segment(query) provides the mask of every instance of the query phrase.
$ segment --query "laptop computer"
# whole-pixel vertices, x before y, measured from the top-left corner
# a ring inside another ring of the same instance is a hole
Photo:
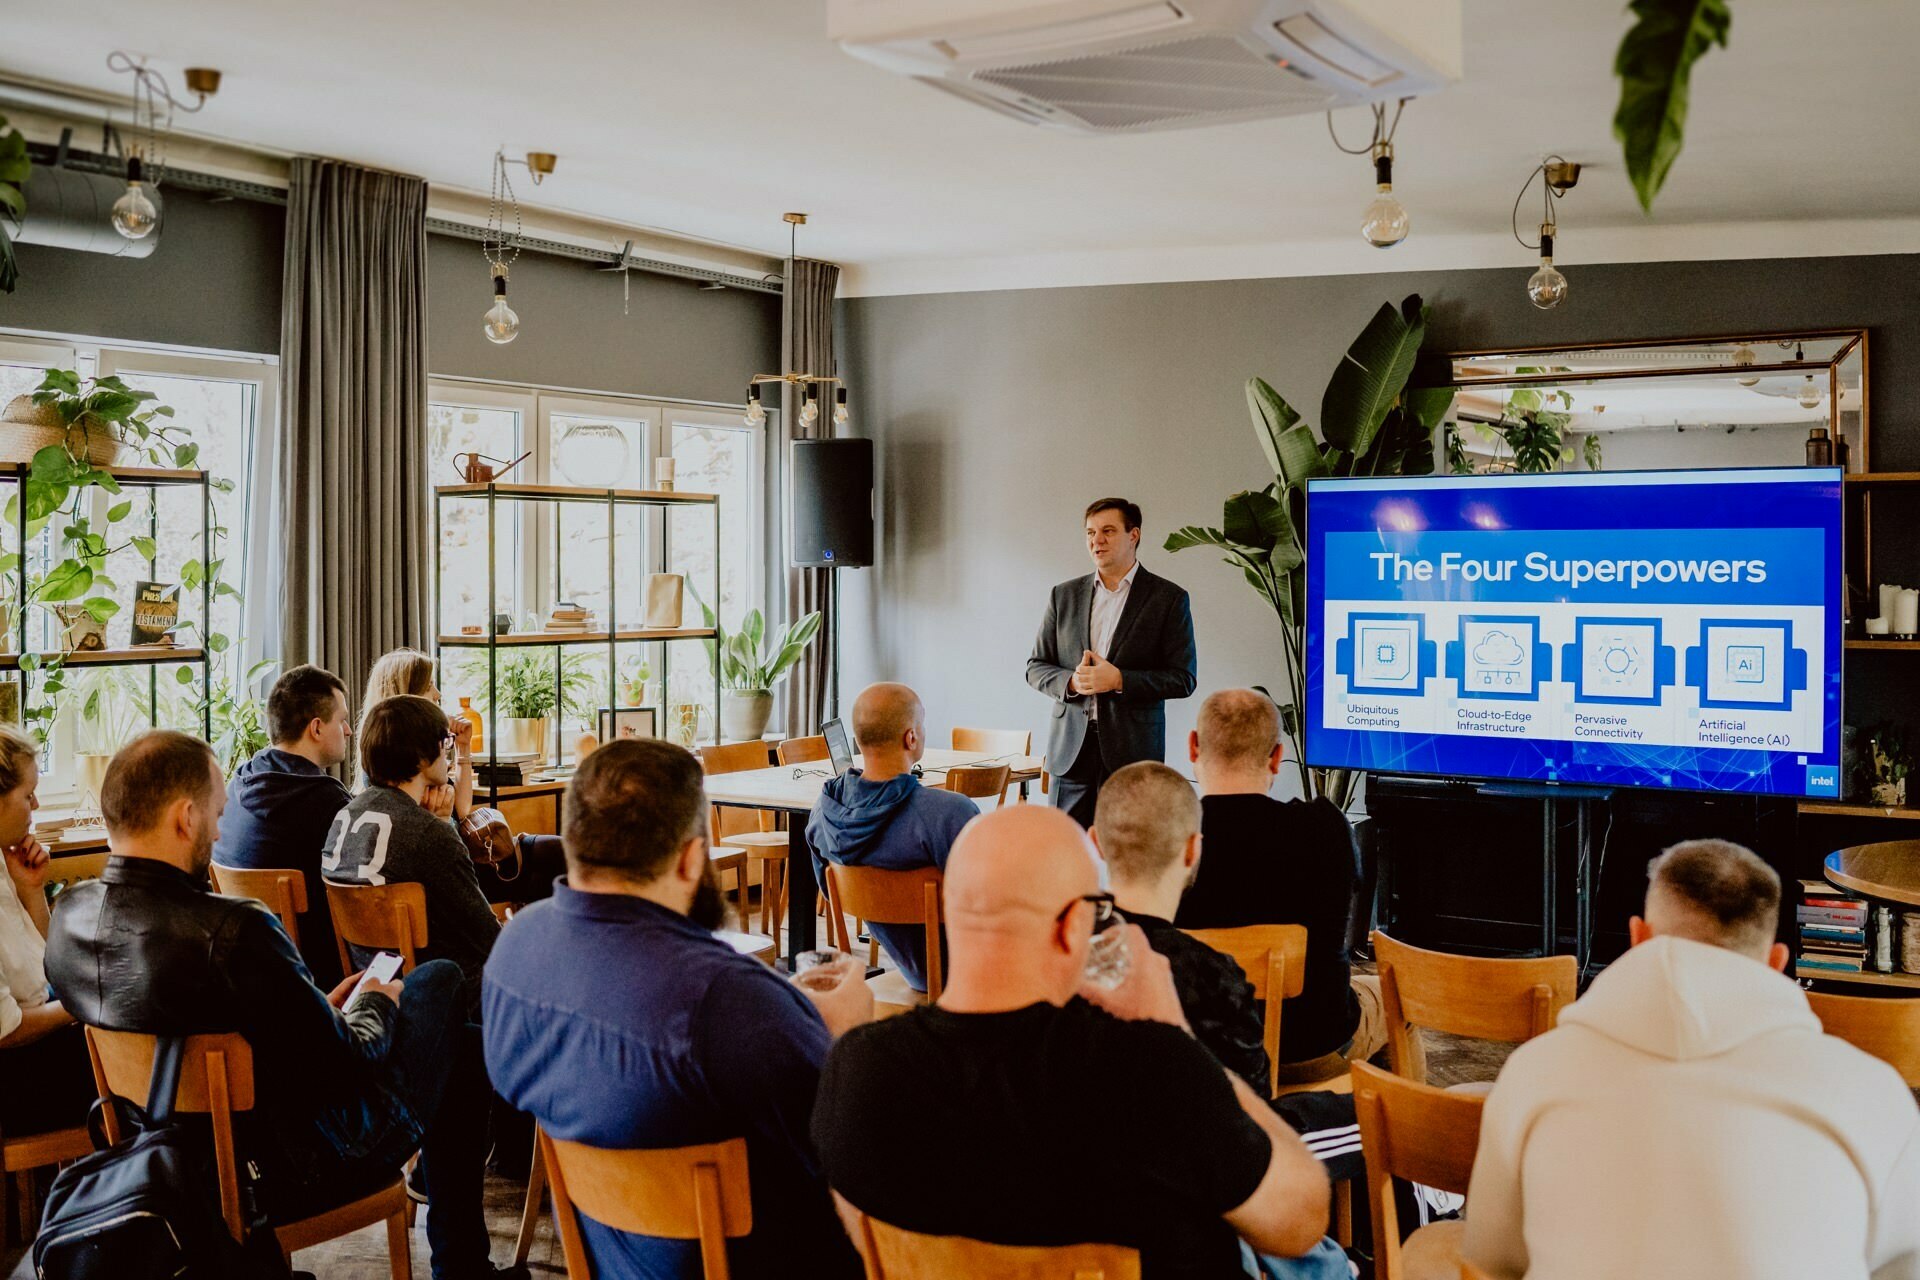
[[[843,775],[853,764],[854,753],[847,728],[841,719],[831,719],[822,723],[822,734],[826,741],[831,765],[835,776]]]

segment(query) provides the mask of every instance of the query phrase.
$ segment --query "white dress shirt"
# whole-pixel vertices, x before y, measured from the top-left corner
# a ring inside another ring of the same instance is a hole
[[[9,1035],[22,1023],[24,1010],[44,1005],[49,997],[44,966],[45,943],[16,893],[16,888],[5,869],[0,867],[0,1036]]]
[[[1109,590],[1096,571],[1092,599],[1089,635],[1091,648],[1098,657],[1106,659],[1139,566],[1137,561],[1124,576],[1116,588]],[[1097,718],[1097,700],[1089,697],[1087,706],[1089,718]]]

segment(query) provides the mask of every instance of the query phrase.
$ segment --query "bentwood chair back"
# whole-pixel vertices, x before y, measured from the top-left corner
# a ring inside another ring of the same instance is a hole
[[[1808,1003],[1826,1032],[1893,1066],[1911,1088],[1920,1086],[1920,998],[1874,998],[1807,992]]]
[[[944,789],[971,798],[995,798],[997,804],[1004,804],[1006,792],[1010,783],[1011,766],[1005,764],[955,767],[946,772]]]
[[[1518,1044],[1554,1028],[1559,1014],[1577,995],[1577,963],[1571,955],[1515,959],[1460,956],[1416,948],[1376,930],[1371,936],[1379,978],[1390,1062],[1397,1075],[1425,1082],[1424,1054],[1417,1029],[1423,1028],[1471,1038]]]
[[[932,866],[901,871],[828,863],[823,868],[829,903],[829,922],[836,948],[851,954],[853,950],[846,922],[850,914],[868,923],[921,925],[925,932],[927,993],[922,998],[895,973],[875,980],[876,1001],[903,1008],[938,1000],[943,987],[943,964],[941,942],[943,872]]]
[[[955,751],[998,756],[1031,754],[1031,731],[955,727],[951,735],[951,748]]]
[[[1454,1220],[1419,1228],[1402,1244],[1393,1187],[1395,1177],[1464,1196],[1468,1187],[1479,1138],[1484,1096],[1450,1091],[1405,1079],[1362,1062],[1352,1066],[1355,1107],[1367,1170],[1368,1205],[1372,1218],[1378,1280],[1427,1280],[1432,1277],[1450,1277],[1458,1271],[1463,1223]]]
[[[1264,1004],[1263,1042],[1275,1073],[1270,1083],[1270,1097],[1278,1097],[1281,1091],[1278,1073],[1283,1001],[1301,995],[1304,985],[1307,928],[1297,924],[1267,924],[1232,928],[1183,930],[1190,936],[1214,950],[1231,956],[1240,966],[1254,990],[1255,998]]]
[[[786,910],[786,862],[790,846],[790,832],[776,829],[775,814],[766,810],[713,806],[710,815],[710,829],[716,857],[730,850],[744,851],[751,865],[758,868],[761,888],[760,931],[778,941]],[[744,742],[701,747],[699,752],[705,774],[714,775],[770,768],[770,758],[764,742]],[[742,879],[742,928],[747,927]]]
[[[233,1116],[253,1109],[256,1099],[251,1045],[237,1033],[193,1035],[187,1038],[174,1109],[177,1114],[206,1114],[211,1124],[221,1215],[237,1241],[244,1237]],[[404,1183],[397,1170],[391,1180],[357,1199],[303,1219],[273,1224],[282,1252],[290,1259],[295,1252],[384,1221],[386,1226],[390,1267],[393,1280],[411,1280],[407,1197]],[[89,1027],[86,1036],[96,1088],[102,1098],[116,1095],[145,1108],[156,1046],[155,1036],[142,1033],[110,1031]],[[118,1143],[123,1135],[111,1105],[102,1111],[108,1141]]]
[[[1140,1280],[1140,1258],[1136,1250],[1119,1245],[1090,1243],[1046,1247],[998,1245],[956,1236],[935,1236],[911,1232],[872,1218],[834,1191],[834,1202],[864,1263],[867,1280],[1021,1280]]]
[[[592,1280],[593,1272],[579,1224],[581,1216],[616,1230],[662,1238],[700,1241],[704,1280],[730,1280],[725,1240],[749,1235],[753,1227],[746,1143],[741,1137],[714,1144],[662,1149],[611,1149],[554,1139],[542,1129],[538,1133],[540,1156],[545,1161],[568,1280]]]
[[[252,899],[263,903],[277,916],[297,949],[300,943],[299,917],[309,910],[305,880],[300,872],[288,869],[233,868],[214,863],[210,868],[215,889],[221,894]]]
[[[411,973],[417,962],[417,952],[429,944],[424,886],[414,881],[379,885],[342,884],[329,881],[325,885],[343,972],[348,975],[356,971],[350,952],[352,945],[374,951],[393,951],[403,958],[402,974]]]
[[[812,763],[830,759],[830,754],[825,737],[821,734],[784,740],[779,743],[776,752],[777,763],[782,766]]]

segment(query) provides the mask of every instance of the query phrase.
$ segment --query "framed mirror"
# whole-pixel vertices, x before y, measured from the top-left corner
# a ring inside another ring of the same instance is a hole
[[[1822,460],[1862,476],[1871,470],[1866,329],[1847,329],[1451,353],[1423,363],[1417,383],[1458,388],[1436,455],[1437,470],[1458,472],[1682,468],[1801,465]]]

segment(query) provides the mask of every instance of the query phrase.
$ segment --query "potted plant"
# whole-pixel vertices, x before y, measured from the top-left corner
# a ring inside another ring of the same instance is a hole
[[[619,689],[622,705],[632,707],[656,706],[660,701],[658,683],[654,677],[650,663],[643,657],[625,670]]]
[[[538,759],[547,759],[552,719],[557,713],[582,710],[595,682],[576,655],[560,655],[559,677],[556,682],[554,661],[548,650],[531,650],[500,659],[494,680],[499,705],[489,705],[486,658],[475,656],[461,668],[465,681],[475,689],[474,702],[493,714],[493,731],[499,755],[509,756],[531,753]]]
[[[87,691],[80,708],[81,713],[76,740],[75,766],[76,778],[90,808],[98,808],[100,787],[113,754],[148,725],[138,706],[139,700],[127,686],[132,677],[127,669],[102,668],[88,673]]]
[[[768,640],[762,613],[757,609],[748,611],[739,630],[730,635],[716,621],[712,610],[695,595],[708,625],[714,629],[721,662],[721,739],[742,742],[761,738],[772,713],[774,687],[785,677],[820,629],[822,614],[817,611],[805,615]]]

